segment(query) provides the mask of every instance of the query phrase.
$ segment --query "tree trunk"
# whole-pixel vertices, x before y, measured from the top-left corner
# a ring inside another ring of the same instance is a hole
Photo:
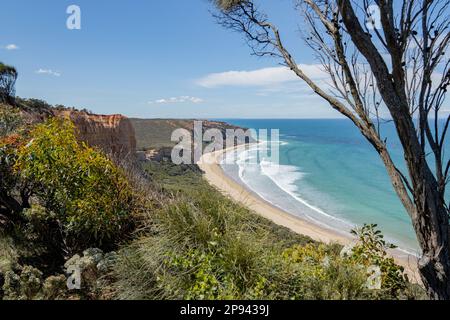
[[[427,290],[430,297],[437,300],[450,300],[450,263],[449,240],[449,218],[447,210],[440,196],[434,188],[434,193],[429,192],[425,195],[420,197],[416,200],[418,211],[418,215],[420,218],[413,222],[416,233],[423,253],[419,261],[419,268],[422,280]]]
[[[449,213],[445,206],[444,199],[439,190],[438,183],[429,166],[426,160],[426,156],[421,148],[411,119],[400,114],[394,113],[394,119],[401,142],[403,146],[405,159],[408,169],[412,184],[415,209],[414,213],[410,213],[413,225],[422,251],[422,255],[419,261],[419,269],[423,283],[429,294],[430,298],[438,300],[450,300],[450,258],[449,235]]]
[[[421,149],[411,118],[406,116],[397,110],[391,110],[398,134],[403,147],[405,160],[411,181],[413,191],[414,209],[412,213],[408,210],[422,251],[422,255],[419,261],[419,269],[423,283],[428,292],[430,298],[438,300],[450,300],[450,259],[449,236],[449,213],[445,205],[444,199],[440,191],[437,181],[430,168],[426,160],[426,156]],[[386,98],[388,106],[390,101]]]
[[[363,29],[354,11],[350,0],[338,0],[339,8],[344,23],[355,45],[367,60],[376,79],[379,92],[392,116],[403,148],[405,161],[408,169],[414,206],[405,206],[410,216],[423,254],[419,262],[419,268],[423,282],[431,298],[441,300],[450,299],[449,213],[445,205],[443,197],[440,192],[437,181],[426,160],[426,156],[418,139],[408,103],[404,85],[404,81],[395,81],[395,79],[403,80],[403,74],[391,74],[382,56],[373,43],[369,35]],[[401,191],[390,174],[394,187],[399,194]],[[384,26],[386,30],[391,26]]]

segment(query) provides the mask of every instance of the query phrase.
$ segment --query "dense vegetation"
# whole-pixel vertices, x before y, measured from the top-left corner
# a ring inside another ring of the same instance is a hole
[[[182,170],[170,163],[159,164],[152,163],[144,166],[152,181],[165,195],[165,203],[148,217],[146,227],[136,235],[136,239],[121,249],[119,261],[114,270],[116,297],[128,299],[365,299],[417,297],[416,289],[408,283],[401,270],[385,252],[388,245],[374,226],[367,226],[355,231],[359,238],[358,244],[347,254],[341,254],[342,246],[317,243],[306,237],[295,234],[258,216],[223,196],[206,183],[197,172]],[[379,265],[382,272],[382,290],[370,290],[367,286],[367,267],[373,264]]]
[[[58,275],[63,272],[64,262],[72,255],[92,247],[102,248],[108,250],[115,249],[133,227],[133,215],[137,210],[134,191],[124,171],[101,152],[77,141],[74,127],[69,120],[50,118],[44,122],[31,126],[22,126],[21,111],[16,108],[2,105],[0,115],[0,127],[3,134],[0,138],[0,176],[1,180],[0,193],[0,283],[9,288],[15,277],[29,268],[33,270],[32,277]],[[30,294],[17,293],[13,296],[30,298]]]
[[[26,181],[41,204],[55,216],[62,228],[66,238],[66,243],[70,243],[70,248],[84,249],[88,245],[100,245],[105,242],[109,242],[120,233],[132,209],[133,201],[131,188],[123,172],[101,153],[76,140],[74,125],[68,120],[51,118],[46,122],[35,127],[29,134],[31,141],[26,145],[22,145],[18,148],[14,166],[14,170],[22,180]]]
[[[147,162],[142,165],[119,163],[110,159],[98,150],[77,141],[73,125],[67,120],[51,118],[33,125],[25,124],[22,109],[2,104],[0,108],[0,196],[0,297],[7,299],[283,299],[379,299],[418,298],[418,288],[409,284],[402,270],[386,254],[387,244],[373,225],[354,231],[360,240],[353,249],[345,251],[338,245],[324,245],[269,222],[223,196],[202,179],[201,172],[194,166],[177,166],[167,162]],[[81,290],[68,290],[66,284],[70,269],[74,265],[80,267],[82,273]],[[368,268],[376,264],[381,270],[381,289],[369,289]]]

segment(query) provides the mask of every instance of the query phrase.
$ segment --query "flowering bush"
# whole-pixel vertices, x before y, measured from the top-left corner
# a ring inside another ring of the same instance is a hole
[[[113,238],[123,230],[132,208],[133,200],[132,190],[123,172],[110,160],[100,152],[76,140],[74,125],[70,121],[55,118],[36,126],[30,133],[30,140],[19,147],[14,168],[21,178],[33,187],[33,191],[49,213],[55,214],[58,223],[62,228],[62,232],[69,237],[73,237],[80,248],[85,244],[102,243]]]

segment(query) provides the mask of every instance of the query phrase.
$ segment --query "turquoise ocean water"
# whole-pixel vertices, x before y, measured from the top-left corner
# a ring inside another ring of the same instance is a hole
[[[280,168],[276,171],[271,170],[263,161],[258,161],[257,165],[246,165],[245,160],[253,153],[243,151],[238,154],[233,164],[221,165],[226,173],[272,204],[292,214],[346,234],[355,226],[359,226],[365,223],[377,223],[388,240],[411,253],[418,254],[418,244],[408,216],[397,197],[378,155],[349,120],[251,120],[221,119],[231,124],[254,129],[280,129]],[[402,152],[392,123],[382,124],[382,135],[387,138],[387,142],[392,151],[392,156],[400,168],[404,168]],[[446,151],[450,153],[450,146],[447,140]]]

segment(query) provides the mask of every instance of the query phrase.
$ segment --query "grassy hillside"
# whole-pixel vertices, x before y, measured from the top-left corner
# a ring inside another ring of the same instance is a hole
[[[225,197],[207,183],[197,171],[167,163],[150,163],[143,166],[154,188],[163,198],[163,203],[151,213],[144,228],[136,235],[136,239],[121,249],[119,261],[115,267],[113,288],[114,296],[123,299],[380,299],[415,298],[419,296],[416,288],[408,284],[402,274],[402,269],[394,264],[392,260],[384,256],[384,242],[367,227],[360,235],[360,242],[349,256],[341,256],[341,246],[317,243],[307,237],[296,234],[261,217]],[[368,290],[366,267],[376,261],[380,263],[383,275],[382,290]]]
[[[158,149],[165,147],[172,147],[176,144],[170,140],[173,131],[180,128],[191,131],[193,130],[194,120],[166,119],[131,119],[133,125],[135,129],[137,142],[137,149],[141,151],[143,150]],[[233,129],[237,127],[221,122],[211,121],[204,121],[203,125],[205,129],[212,128],[216,128],[220,130],[224,130],[229,128]]]
[[[191,121],[185,120],[172,120],[156,119],[152,120],[146,119],[131,119],[135,130],[137,142],[137,149],[141,150],[158,149],[162,147],[168,147],[173,146],[176,144],[170,141],[172,132],[178,128],[190,128],[192,125]]]
[[[168,162],[125,163],[109,158],[99,150],[78,142],[72,124],[67,120],[44,117],[41,122],[30,124],[23,120],[23,109],[1,105],[0,113],[0,298],[7,299],[401,299],[418,297],[417,288],[410,285],[399,267],[385,253],[387,245],[373,225],[356,232],[359,240],[354,249],[342,255],[340,245],[324,245],[271,223],[224,196],[207,183],[196,166],[178,166]],[[179,127],[189,127],[192,122],[179,120],[142,120],[139,128],[142,146],[164,146],[170,132]],[[367,267],[379,265],[381,273],[381,289],[372,290],[368,286]],[[68,290],[66,283],[74,267],[81,271],[81,287],[76,290]],[[147,134],[145,126],[153,127]]]

